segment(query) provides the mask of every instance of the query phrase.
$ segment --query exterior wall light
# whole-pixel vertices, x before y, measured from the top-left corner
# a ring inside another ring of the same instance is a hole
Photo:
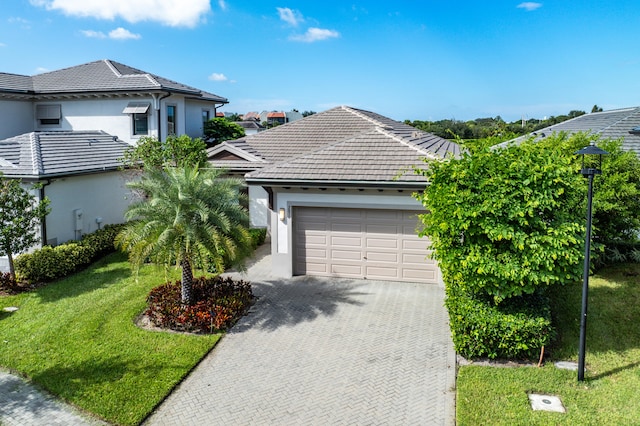
[[[280,208],[279,211],[279,219],[280,221],[284,221],[286,216],[284,208]]]

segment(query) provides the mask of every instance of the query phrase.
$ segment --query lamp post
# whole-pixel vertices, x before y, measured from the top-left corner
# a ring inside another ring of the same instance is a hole
[[[601,174],[602,156],[609,153],[596,146],[592,141],[590,145],[576,152],[576,154],[582,156],[582,163],[581,174],[588,179],[588,196],[587,201],[585,249],[583,277],[582,302],[580,329],[579,356],[578,367],[578,381],[584,381],[585,350],[587,314],[588,288],[590,256],[592,217],[593,180],[596,175]],[[592,164],[585,166],[585,155],[598,155],[598,161],[597,167]]]

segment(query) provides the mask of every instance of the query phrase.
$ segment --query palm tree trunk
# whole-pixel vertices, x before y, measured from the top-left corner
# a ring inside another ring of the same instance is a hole
[[[181,301],[183,305],[191,305],[193,301],[192,298],[192,292],[193,274],[189,260],[185,258],[183,258],[180,263],[182,269],[181,292]]]

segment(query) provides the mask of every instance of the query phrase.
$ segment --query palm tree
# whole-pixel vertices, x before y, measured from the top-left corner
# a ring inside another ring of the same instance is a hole
[[[194,265],[205,266],[213,265],[220,272],[224,271],[225,261],[235,262],[251,251],[251,240],[248,231],[248,212],[238,202],[240,181],[236,179],[221,178],[222,171],[188,166],[183,168],[169,168],[145,171],[140,181],[128,183],[129,187],[140,192],[144,196],[141,200],[131,204],[124,216],[129,222],[116,238],[116,245],[129,253],[129,258],[135,271],[147,260],[160,264],[181,266],[182,272],[182,303],[186,305],[193,303],[191,293]]]

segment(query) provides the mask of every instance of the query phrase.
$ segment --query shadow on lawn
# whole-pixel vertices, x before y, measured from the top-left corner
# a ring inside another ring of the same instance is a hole
[[[241,332],[247,329],[254,327],[272,331],[280,327],[311,321],[321,316],[333,316],[341,304],[364,305],[357,297],[368,294],[357,290],[358,285],[351,280],[345,279],[322,279],[309,276],[302,276],[284,280],[262,281],[252,282],[253,290],[258,299],[245,318],[232,328],[230,332]]]
[[[590,278],[588,300],[586,349],[588,353],[624,352],[628,350],[640,348],[640,277],[640,264],[622,264],[603,269]],[[582,282],[551,290],[554,321],[558,330],[559,339],[555,346],[554,354],[564,359],[577,358],[580,328]]]
[[[62,299],[71,298],[102,288],[107,287],[131,276],[131,270],[127,264],[119,265],[114,264],[126,259],[126,255],[119,253],[115,253],[102,258],[85,269],[78,272],[68,277],[49,283],[35,291],[43,302],[55,302]]]

